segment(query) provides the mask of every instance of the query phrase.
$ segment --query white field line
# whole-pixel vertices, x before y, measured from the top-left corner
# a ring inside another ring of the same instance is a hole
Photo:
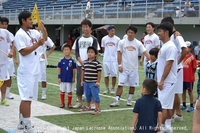
[[[115,97],[113,96],[106,95],[102,94],[98,94],[104,97],[115,99]],[[59,85],[57,84],[52,83],[48,82],[47,83],[54,86],[58,86],[59,88]],[[128,100],[124,99],[120,98],[121,101],[126,101]],[[137,101],[132,101],[132,103],[135,103]],[[186,103],[186,105],[190,105],[190,103]],[[112,111],[112,110],[111,109],[111,111]]]
[[[114,98],[116,97],[112,96],[101,94],[98,95],[109,98],[116,99]],[[57,84],[52,83],[48,82],[47,83],[47,84],[59,87],[59,85]],[[121,101],[126,101],[128,100],[124,99],[120,98]],[[132,101],[132,103],[135,103],[135,101]]]

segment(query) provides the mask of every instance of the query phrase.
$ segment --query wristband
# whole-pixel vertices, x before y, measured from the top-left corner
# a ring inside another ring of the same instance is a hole
[[[119,64],[118,67],[121,67],[123,65]]]
[[[61,78],[61,75],[58,75],[58,78]]]

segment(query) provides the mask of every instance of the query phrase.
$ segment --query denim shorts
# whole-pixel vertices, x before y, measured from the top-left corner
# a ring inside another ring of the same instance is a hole
[[[84,82],[84,91],[86,99],[86,102],[91,102],[91,98],[93,97],[95,103],[100,103],[100,98],[99,94],[100,90],[99,92],[99,86],[95,86],[95,83],[93,82]]]

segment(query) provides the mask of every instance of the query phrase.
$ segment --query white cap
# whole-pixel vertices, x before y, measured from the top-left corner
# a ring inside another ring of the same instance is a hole
[[[187,47],[189,47],[193,44],[189,41],[184,42],[186,43]]]

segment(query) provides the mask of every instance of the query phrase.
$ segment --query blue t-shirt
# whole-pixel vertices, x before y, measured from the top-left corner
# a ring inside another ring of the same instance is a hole
[[[149,61],[148,61],[146,65],[146,70],[145,68],[146,72],[146,78],[155,79],[157,78],[157,61],[156,61],[152,63]]]
[[[138,113],[138,121],[136,127],[136,132],[134,133],[157,133],[156,129],[158,116],[158,112],[160,112],[162,111],[162,107],[160,101],[154,98],[153,95],[144,95],[136,101],[135,106],[133,110],[134,113]]]
[[[65,57],[61,59],[58,64],[58,68],[60,69],[60,75],[58,75],[58,78],[61,78],[61,82],[67,82],[72,83],[73,73],[73,69],[76,69],[76,64],[75,60],[71,58],[70,59],[66,59]]]

